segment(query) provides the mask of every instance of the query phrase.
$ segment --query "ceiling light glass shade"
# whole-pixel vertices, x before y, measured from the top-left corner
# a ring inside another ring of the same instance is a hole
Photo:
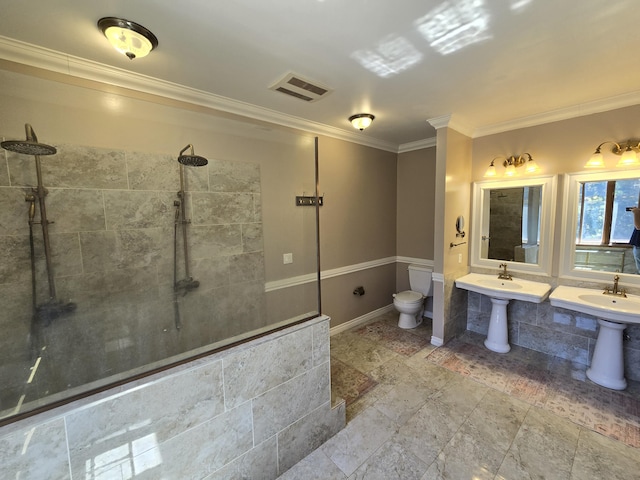
[[[484,175],[484,177],[495,177],[497,174],[496,169],[494,165],[493,160],[490,165],[487,169]]]
[[[349,116],[349,120],[355,128],[361,130],[361,131],[370,126],[372,122],[375,117],[371,114],[357,114],[350,117]]]
[[[506,168],[505,172],[505,176],[514,176],[516,173],[516,168],[514,164],[513,163],[509,163]]]
[[[146,57],[158,44],[158,41],[154,34],[144,27],[134,22],[113,17],[106,17],[98,20],[98,26],[111,44],[117,51],[125,55],[130,59]]]
[[[598,149],[590,158],[586,164],[585,163],[584,168],[604,168],[605,165],[604,162],[603,154]]]
[[[619,167],[635,167],[640,166],[640,162],[638,160],[636,153],[629,146],[623,153],[621,158],[618,162],[616,166]]]

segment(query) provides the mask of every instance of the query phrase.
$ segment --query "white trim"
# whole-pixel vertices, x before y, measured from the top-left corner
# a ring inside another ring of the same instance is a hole
[[[417,265],[429,267],[433,269],[433,264],[434,266],[433,260],[409,257],[397,256],[395,261],[398,263],[415,264]]]
[[[398,145],[394,143],[364,136],[358,133],[322,124],[184,86],[77,57],[0,35],[0,58],[9,61],[71,76],[113,85],[206,107],[304,131],[327,136],[395,153],[401,153],[428,147],[435,145],[434,139],[430,138]],[[450,114],[426,120],[436,129],[448,126],[472,138],[477,138],[494,134],[612,110],[640,104],[640,91],[628,93],[495,124],[474,128],[463,124],[457,119],[453,120]]]
[[[433,260],[405,257],[388,257],[380,259],[323,271],[321,273],[321,280],[354,273],[365,270],[395,263],[403,263],[416,264],[433,268]],[[283,279],[271,281],[265,283],[265,292],[269,292],[277,290],[301,285],[317,281],[317,273],[311,273]]]
[[[375,260],[352,265],[341,267],[335,269],[327,270],[321,272],[321,278],[322,280],[348,274],[357,272],[390,264],[397,262],[397,257],[389,257]]]
[[[562,224],[569,226],[577,225],[579,184],[583,182],[626,179],[632,179],[640,177],[640,169],[627,169],[623,170],[603,170],[585,171],[563,174],[562,220]],[[560,233],[560,246],[559,277],[563,284],[565,280],[584,282],[590,282],[607,284],[612,281],[614,272],[591,270],[582,270],[574,268],[576,251],[575,240],[575,229],[569,228],[563,228]],[[617,273],[620,277],[620,284],[626,287],[640,287],[640,275],[628,273]]]
[[[390,312],[394,310],[393,304],[391,304],[368,313],[364,315],[330,328],[330,336],[336,335],[352,328],[354,328],[368,322],[381,315]]]
[[[487,254],[482,252],[483,244],[479,237],[489,237],[489,224],[490,192],[496,190],[529,186],[541,186],[541,194],[540,222],[538,264],[529,263],[509,262],[509,267],[516,272],[528,273],[551,276],[553,268],[552,260],[556,207],[557,175],[543,175],[529,178],[522,177],[511,180],[495,180],[474,182],[472,186],[472,200],[474,211],[478,213],[473,215],[471,230],[473,234],[471,240],[470,263],[471,267],[498,268],[502,261],[483,258]]]
[[[444,343],[443,339],[439,338],[440,337],[431,336],[431,344],[437,347],[444,345]]]
[[[265,292],[269,292],[281,289],[288,288],[305,284],[316,282],[318,277],[316,273],[311,273],[313,274],[309,274],[286,278],[284,279],[267,282],[265,284]]]
[[[232,99],[170,82],[66,54],[6,37],[0,35],[0,59],[80,78],[125,88],[213,109],[308,132],[327,136],[395,153],[399,152],[397,144],[362,135],[361,133],[334,127]]]
[[[398,153],[404,153],[421,149],[435,147],[436,145],[436,137],[433,137],[425,139],[399,145],[398,149]]]
[[[445,280],[444,275],[443,273],[439,273],[433,272],[432,275],[432,281],[442,283],[440,284],[444,284]]]
[[[473,134],[472,138],[476,138],[518,129],[530,127],[608,111],[635,105],[640,104],[640,91],[634,91],[629,93],[601,99],[586,103],[567,107],[508,121],[476,128]]]

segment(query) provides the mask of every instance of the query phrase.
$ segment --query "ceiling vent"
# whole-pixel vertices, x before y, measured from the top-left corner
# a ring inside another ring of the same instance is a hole
[[[269,88],[271,89],[302,100],[308,102],[313,102],[322,98],[331,92],[329,88],[322,86],[317,82],[308,80],[297,74],[289,73],[288,74]]]

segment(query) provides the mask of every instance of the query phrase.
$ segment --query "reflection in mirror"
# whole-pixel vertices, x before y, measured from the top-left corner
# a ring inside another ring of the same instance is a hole
[[[613,272],[623,274],[623,281],[640,284],[630,239],[634,230],[634,220],[631,208],[640,206],[640,170],[569,174],[566,177],[565,219],[564,224],[575,226],[563,233],[562,241],[563,251],[563,274],[580,277],[586,277],[596,280],[609,280]]]
[[[553,212],[556,184],[555,177],[547,176],[510,181],[478,182],[474,184],[473,226],[471,246],[472,266],[497,267],[502,261],[515,262],[510,268],[523,271],[550,274],[550,262],[552,246]]]
[[[538,264],[538,258],[541,196],[542,187],[540,185],[530,186],[491,190],[489,197],[489,228],[486,236],[483,240],[482,258]]]

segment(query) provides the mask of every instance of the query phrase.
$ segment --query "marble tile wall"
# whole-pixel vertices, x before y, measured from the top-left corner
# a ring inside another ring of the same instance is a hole
[[[0,428],[0,463],[3,467],[3,478],[19,478],[23,480],[104,478],[117,479],[142,478],[170,478],[215,479],[248,478],[274,479],[318,447],[345,426],[345,403],[331,407],[329,340],[329,317],[323,316],[137,382]]]
[[[508,304],[509,332],[509,343],[521,346],[589,366],[597,337],[598,325],[595,317],[560,308],[553,307],[548,301],[538,304],[514,300]],[[469,292],[467,308],[467,330],[487,335],[491,310],[491,302],[488,297],[474,292]],[[631,380],[640,380],[640,325],[628,325],[625,331],[627,338],[624,343],[625,367],[625,375]]]
[[[57,155],[41,157],[43,182],[48,192],[46,197],[55,284],[59,300],[76,304],[75,312],[58,317],[49,325],[32,321],[31,272],[28,219],[28,206],[24,196],[37,184],[34,157],[2,151],[0,167],[9,174],[0,178],[0,294],[4,305],[0,312],[0,380],[4,387],[0,396],[0,417],[13,409],[24,393],[23,403],[136,369],[231,337],[262,328],[267,324],[264,285],[265,278],[261,196],[261,171],[258,163],[210,159],[206,167],[184,167],[190,261],[190,275],[200,282],[200,287],[174,299],[173,287],[174,225],[180,180],[180,165],[173,155],[59,144]],[[34,233],[37,303],[44,303],[49,296],[40,224],[35,224]],[[177,230],[178,280],[185,277],[181,229]],[[38,373],[27,387],[23,387],[36,357],[42,357]],[[182,329],[176,329],[176,310],[180,316]]]

